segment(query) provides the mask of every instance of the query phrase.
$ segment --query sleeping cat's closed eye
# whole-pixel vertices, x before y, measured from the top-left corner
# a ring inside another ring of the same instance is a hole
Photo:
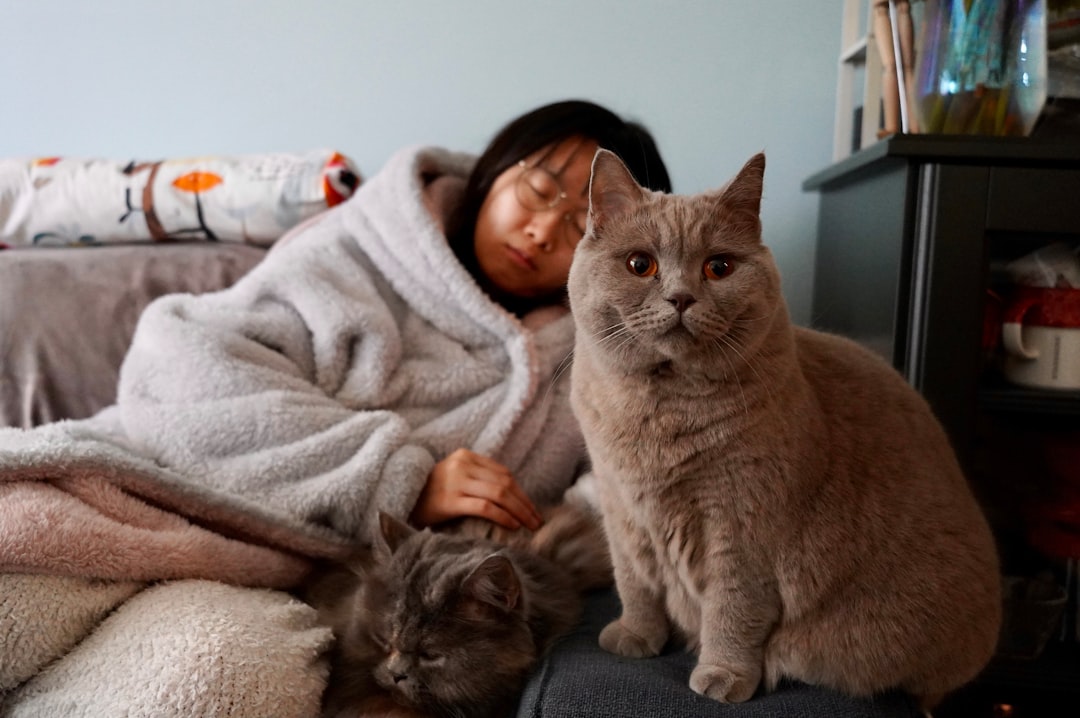
[[[437,667],[445,663],[446,657],[442,655],[428,651],[420,651],[417,656],[421,663],[428,667]]]
[[[380,650],[385,653],[389,653],[390,647],[388,642],[381,632],[373,630],[369,632],[369,636],[374,645]]]

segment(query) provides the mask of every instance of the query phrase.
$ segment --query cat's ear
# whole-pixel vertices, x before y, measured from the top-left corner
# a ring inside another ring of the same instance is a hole
[[[463,587],[465,595],[482,604],[494,607],[503,611],[511,611],[519,604],[522,589],[519,577],[511,561],[505,556],[496,553],[487,557],[475,567],[465,580]]]
[[[722,201],[729,208],[756,218],[760,216],[760,209],[763,190],[763,182],[765,166],[765,153],[758,153],[748,160],[739,172],[719,193]]]
[[[385,544],[391,553],[395,552],[400,545],[407,539],[415,533],[415,530],[403,522],[387,513],[380,511],[378,516],[381,536]]]
[[[597,150],[593,160],[589,189],[588,235],[596,230],[612,219],[626,213],[642,200],[644,192],[620,158],[610,151],[602,148]]]

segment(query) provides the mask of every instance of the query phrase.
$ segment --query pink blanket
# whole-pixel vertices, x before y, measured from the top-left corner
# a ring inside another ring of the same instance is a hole
[[[219,534],[190,522],[182,516],[155,507],[97,475],[44,481],[20,481],[0,483],[0,572],[44,573],[105,579],[146,581],[182,578],[201,578],[248,586],[287,588],[299,584],[311,568],[310,560],[287,552]]]
[[[128,450],[113,429],[114,414],[106,411],[86,420],[57,422],[30,430],[0,429],[0,573],[26,573],[141,582],[175,579],[203,579],[259,588],[293,588],[301,583],[318,560],[346,556],[353,542],[327,531],[321,533],[239,498],[192,490],[163,467]]]

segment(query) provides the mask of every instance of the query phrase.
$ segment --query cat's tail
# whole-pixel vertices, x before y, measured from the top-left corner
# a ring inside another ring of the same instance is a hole
[[[543,509],[544,525],[533,534],[528,545],[538,554],[546,558],[571,576],[575,586],[581,590],[587,590],[608,587],[613,584],[613,572],[609,549],[600,514],[591,494],[593,477],[589,473],[566,492],[563,502]]]

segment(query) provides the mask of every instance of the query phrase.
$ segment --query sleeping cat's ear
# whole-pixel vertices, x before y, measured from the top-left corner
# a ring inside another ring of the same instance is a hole
[[[482,604],[506,611],[513,610],[517,605],[521,596],[521,583],[512,562],[505,556],[498,554],[491,554],[475,567],[465,580],[462,590],[466,596]]]
[[[597,150],[593,160],[589,189],[589,209],[587,234],[591,234],[610,220],[628,211],[641,201],[644,195],[643,191],[621,159],[610,151],[602,148]]]
[[[392,554],[407,539],[415,533],[415,530],[403,522],[384,512],[380,511],[379,515],[380,533],[386,545]]]

